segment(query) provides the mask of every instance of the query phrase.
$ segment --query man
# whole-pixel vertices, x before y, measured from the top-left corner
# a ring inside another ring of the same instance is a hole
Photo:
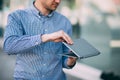
[[[10,55],[14,55],[13,54],[17,55],[16,63],[15,67],[14,78],[16,80],[66,80],[66,78],[62,68],[71,68],[75,65],[76,61],[76,60],[77,59],[68,57],[70,58],[60,56],[60,55],[69,51],[62,43],[63,40],[69,44],[73,44],[73,40],[68,36],[71,35],[72,30],[71,25],[67,18],[66,18],[62,15],[56,12],[55,11],[55,10],[61,1],[62,0],[35,0],[33,4],[33,7],[28,9],[22,10],[18,10],[10,14],[9,15],[5,33],[4,38],[5,36],[4,45],[4,51]]]

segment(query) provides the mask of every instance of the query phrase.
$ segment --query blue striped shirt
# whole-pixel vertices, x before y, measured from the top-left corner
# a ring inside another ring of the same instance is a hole
[[[62,69],[65,68],[71,68],[66,65],[67,61],[67,58],[61,56],[58,54],[62,54],[69,51],[68,50],[61,42],[53,42],[51,41],[43,43],[41,40],[41,35],[46,34],[52,33],[57,31],[62,30],[68,34],[69,35],[71,35],[72,31],[72,29],[71,24],[67,18],[60,14],[55,11],[46,16],[42,15],[33,5],[32,7],[27,9],[21,10],[17,10],[13,12],[8,15],[8,19],[4,37],[4,47],[3,47],[5,52],[10,55],[16,55],[16,62],[15,66],[14,77],[18,78],[22,78],[30,80],[66,80],[66,77]]]

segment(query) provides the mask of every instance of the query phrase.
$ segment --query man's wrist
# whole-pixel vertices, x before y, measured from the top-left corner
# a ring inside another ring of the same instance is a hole
[[[49,37],[48,34],[45,34],[41,35],[41,38],[42,42],[46,42],[49,41]]]

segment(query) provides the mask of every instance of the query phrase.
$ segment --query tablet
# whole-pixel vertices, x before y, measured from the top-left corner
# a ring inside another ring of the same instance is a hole
[[[100,54],[100,51],[97,49],[92,45],[84,39],[82,38],[78,39],[73,40],[74,43],[71,45],[68,44],[64,42],[62,42],[66,47],[70,49],[71,52],[69,53],[64,53],[63,56],[72,57],[80,58],[81,59],[91,57],[96,56]]]

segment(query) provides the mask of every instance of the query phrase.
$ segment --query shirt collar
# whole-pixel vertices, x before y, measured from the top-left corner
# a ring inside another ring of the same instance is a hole
[[[44,16],[34,5],[35,0],[32,5],[32,12],[36,15],[41,17]],[[55,11],[52,11],[51,13],[46,16],[47,17],[49,18],[53,16]]]

